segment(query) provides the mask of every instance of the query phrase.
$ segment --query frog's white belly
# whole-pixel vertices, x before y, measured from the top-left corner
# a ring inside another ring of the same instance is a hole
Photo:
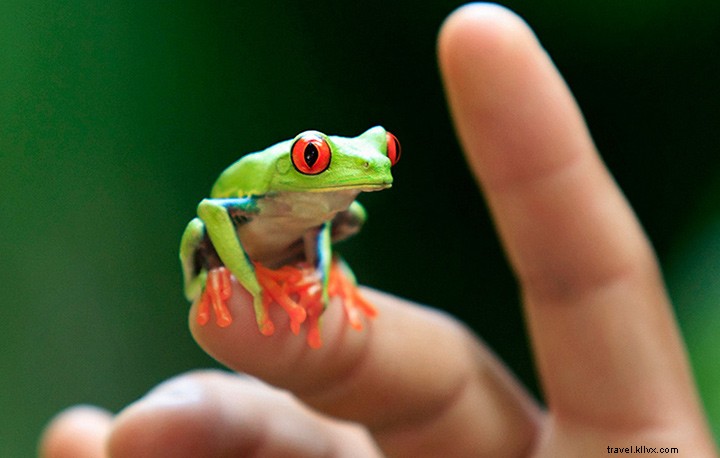
[[[258,202],[259,214],[238,227],[238,234],[243,247],[250,259],[272,268],[277,268],[284,264],[304,259],[305,251],[305,238],[313,236],[324,222],[332,220],[338,212],[346,210],[354,200],[360,190],[344,190],[324,192],[285,192],[263,197]]]

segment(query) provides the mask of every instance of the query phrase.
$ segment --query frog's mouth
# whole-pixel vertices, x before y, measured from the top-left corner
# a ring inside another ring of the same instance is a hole
[[[383,190],[392,187],[392,182],[384,182],[380,183],[352,183],[309,189],[308,192],[327,192],[348,190],[352,190],[360,192],[370,192]]]

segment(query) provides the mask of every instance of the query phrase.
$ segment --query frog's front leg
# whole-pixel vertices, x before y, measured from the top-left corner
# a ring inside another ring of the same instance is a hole
[[[205,199],[198,205],[198,215],[205,225],[205,229],[216,252],[223,264],[235,277],[238,281],[253,297],[253,305],[256,318],[261,334],[270,335],[274,332],[274,327],[268,316],[267,305],[263,299],[262,289],[256,275],[254,267],[242,246],[237,234],[236,222],[242,224],[257,211],[255,199],[250,198],[240,198],[236,199]],[[225,300],[229,297],[229,274],[223,271],[223,267],[209,270],[206,286],[206,291],[210,288],[209,295],[227,296]]]
[[[320,317],[329,304],[329,289],[330,275],[333,259],[331,241],[331,230],[332,224],[329,220],[319,228],[308,233],[305,238],[306,259],[308,263],[308,274],[304,275],[303,283],[314,283],[316,287],[311,287],[301,294],[299,300],[302,307],[307,311],[307,340],[309,347],[318,348],[322,345],[320,330]],[[317,280],[319,276],[319,292],[317,286]]]
[[[360,294],[355,277],[351,269],[340,256],[336,255],[330,264],[325,268],[330,270],[324,277],[327,281],[323,287],[329,297],[341,297],[348,321],[353,328],[362,329],[362,323],[360,317],[361,313],[371,318],[376,316],[377,312],[373,305]],[[355,200],[346,211],[338,213],[332,222],[332,227],[330,233],[333,242],[344,239],[359,231],[367,218],[365,209]]]
[[[336,216],[333,220],[325,223],[319,230],[314,238],[306,239],[307,250],[312,252],[315,263],[315,268],[320,278],[320,294],[309,296],[301,297],[301,302],[307,311],[308,332],[307,337],[308,344],[315,349],[322,345],[320,331],[320,318],[332,298],[338,297],[342,302],[346,317],[351,326],[355,329],[362,329],[361,313],[371,318],[377,315],[375,307],[363,297],[358,290],[354,274],[340,256],[333,254],[331,242],[338,236],[343,237],[350,233],[357,231],[364,221],[366,215],[359,204]]]

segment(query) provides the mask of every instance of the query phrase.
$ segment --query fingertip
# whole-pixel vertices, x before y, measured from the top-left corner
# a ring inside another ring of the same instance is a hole
[[[162,384],[119,414],[108,442],[109,453],[114,458],[157,457],[189,458],[225,456],[292,456],[296,457],[339,456],[330,451],[359,451],[356,456],[376,456],[362,451],[373,447],[364,430],[327,419],[308,409],[286,392],[275,389],[251,377],[219,371],[197,371],[178,376]]]
[[[440,30],[438,38],[438,52],[442,69],[449,73],[462,72],[465,65],[474,68],[483,61],[478,61],[477,56],[491,57],[500,54],[514,55],[513,48],[523,39],[535,39],[534,33],[525,21],[513,11],[503,6],[492,3],[472,3],[460,7],[448,16]]]
[[[461,8],[451,15],[441,29],[438,42],[438,56],[449,104],[460,140],[472,167],[484,190],[501,189],[527,182],[551,172],[576,160],[582,155],[596,154],[580,112],[564,81],[528,24],[519,16],[506,8],[491,4],[474,4]]]
[[[82,405],[69,408],[52,419],[46,428],[41,438],[39,446],[39,456],[46,458],[97,458],[106,456],[106,441],[112,424],[112,414],[98,407]]]
[[[500,149],[507,149],[508,145],[517,141],[518,120],[527,114],[522,111],[534,105],[532,101],[537,98],[537,81],[530,83],[535,77],[540,46],[528,24],[514,12],[500,5],[487,3],[474,3],[461,7],[449,16],[441,28],[438,38],[438,58],[447,97],[459,138],[467,155],[481,182],[494,181],[496,177],[517,174],[517,161],[507,161],[503,155],[496,156],[486,152]]]
[[[218,432],[222,432],[222,428],[215,427],[222,421],[222,416],[207,391],[208,381],[213,384],[214,378],[221,377],[210,373],[198,372],[176,377],[159,385],[142,398],[129,406],[118,415],[108,441],[108,450],[111,457],[170,456],[179,458],[188,457],[214,456],[224,444]]]

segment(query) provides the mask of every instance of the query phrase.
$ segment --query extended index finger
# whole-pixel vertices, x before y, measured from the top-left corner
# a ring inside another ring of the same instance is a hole
[[[595,425],[640,427],[690,418],[699,426],[702,422],[681,341],[667,300],[652,249],[629,206],[599,158],[575,102],[562,79],[526,24],[513,14],[497,6],[482,5],[462,9],[444,26],[439,45],[441,65],[458,133],[472,167],[484,191],[511,262],[519,278],[525,299],[530,331],[549,407],[557,416]]]

